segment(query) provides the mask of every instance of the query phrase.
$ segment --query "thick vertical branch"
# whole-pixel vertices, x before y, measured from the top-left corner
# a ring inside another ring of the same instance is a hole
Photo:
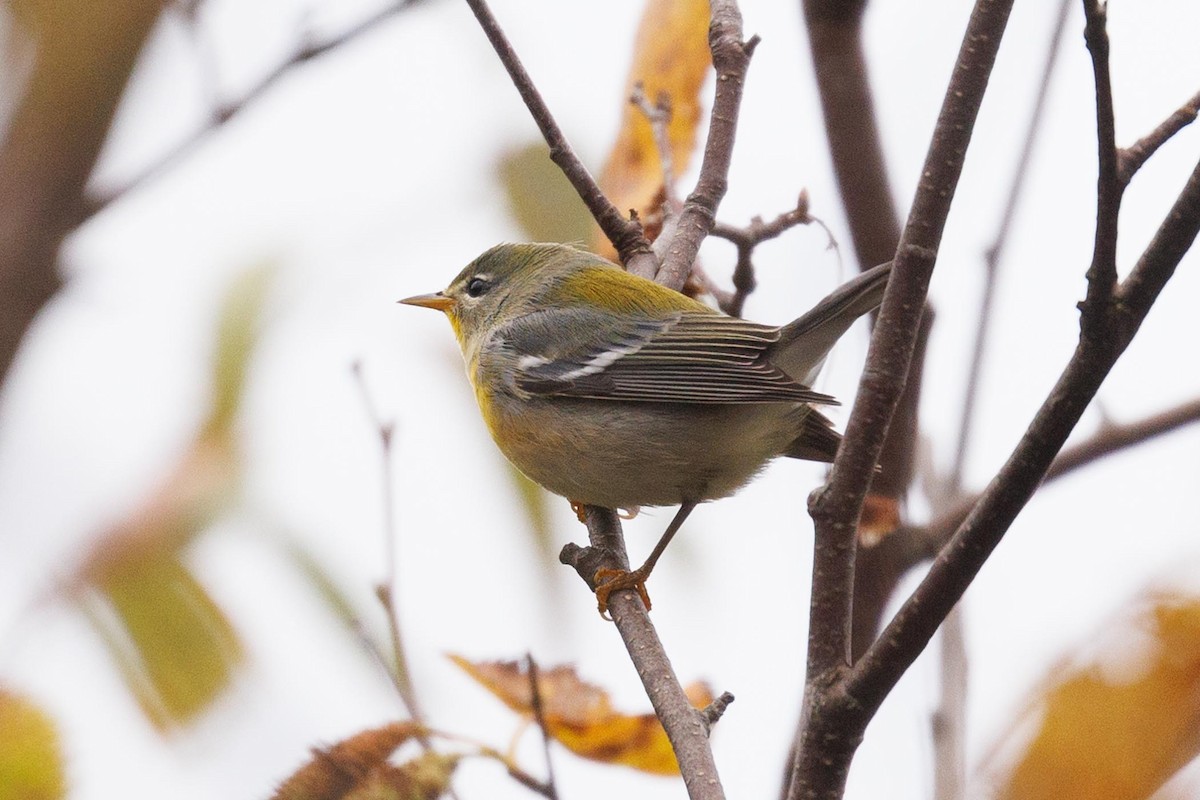
[[[853,696],[841,693],[835,685],[850,663],[850,631],[857,521],[871,476],[904,385],[915,344],[930,278],[975,121],[1011,8],[1011,0],[980,0],[975,5],[939,117],[872,340],[854,408],[828,484],[813,496],[810,506],[816,524],[806,700],[808,715],[790,793],[790,797],[841,797],[850,761],[866,726]]]
[[[33,74],[0,146],[0,378],[7,374],[22,337],[36,314],[57,290],[60,281],[55,269],[58,249],[77,215],[84,189],[138,55],[160,10],[162,0],[80,0],[76,2],[34,3],[19,20],[27,24],[36,44]]]

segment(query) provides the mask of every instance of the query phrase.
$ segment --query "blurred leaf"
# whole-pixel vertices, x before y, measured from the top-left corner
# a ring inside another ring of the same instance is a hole
[[[49,717],[29,700],[0,688],[0,800],[53,800],[66,796],[64,772],[57,731]]]
[[[886,536],[896,530],[900,525],[900,505],[898,499],[871,492],[866,496],[859,522],[858,533],[861,542],[867,546],[875,546]]]
[[[678,765],[664,730],[655,714],[631,715],[620,713],[613,709],[608,695],[603,689],[580,679],[572,667],[564,665],[538,671],[538,687],[547,729],[550,736],[578,755],[599,762],[629,766],[642,771],[663,775],[679,775]],[[521,662],[472,662],[460,656],[450,655],[450,659],[513,710],[528,717],[533,718],[532,695],[529,674]],[[699,709],[713,702],[711,689],[698,682],[687,688],[688,699]]]
[[[399,765],[392,765],[387,761],[395,751],[410,740],[428,734],[424,727],[414,722],[405,721],[361,732],[328,748],[315,749],[311,760],[290,776],[273,795],[273,800],[433,800],[445,792],[460,756],[428,752]]]
[[[179,559],[176,550],[146,541],[129,541],[120,553],[112,553],[101,563],[96,563],[90,578],[97,596],[88,598],[90,616],[122,670],[124,678],[149,719],[161,729],[190,720],[201,711],[229,684],[233,670],[243,656],[241,645],[229,621]],[[98,598],[104,600],[104,608],[95,604]]]
[[[625,97],[629,97],[637,83],[642,83],[645,95],[652,104],[662,92],[669,97],[672,113],[668,128],[674,172],[678,176],[687,170],[694,149],[701,112],[699,96],[711,62],[707,36],[710,10],[707,0],[647,0],[639,29]],[[652,127],[641,110],[626,102],[617,140],[601,173],[599,184],[620,211],[634,209],[645,219],[656,217],[663,199],[663,179],[660,156],[654,141]],[[616,254],[603,235],[595,231],[592,237],[595,251],[612,259]]]
[[[265,266],[243,272],[227,292],[220,314],[213,366],[213,401],[209,417],[204,427],[207,433],[220,438],[228,436],[231,423],[239,408],[244,386],[248,363],[257,341],[264,302],[273,272]]]
[[[242,645],[224,614],[182,562],[182,548],[206,529],[215,513],[229,503],[237,487],[239,464],[230,424],[239,406],[249,357],[254,345],[270,271],[262,269],[246,271],[230,288],[221,312],[213,365],[213,404],[208,420],[157,489],[138,507],[100,536],[96,545],[68,586],[68,591],[79,600],[116,661],[130,689],[150,720],[160,729],[191,720],[226,687],[243,655]]]
[[[1015,726],[1013,735],[1025,737],[1033,724],[1035,733],[996,797],[1029,800],[1047,799],[1130,800],[1147,797],[1200,752],[1200,598],[1157,594],[1136,617],[1110,629],[1121,640],[1103,656],[1075,668],[1056,670],[1053,681]],[[1119,671],[1111,662],[1119,658]]]
[[[510,150],[499,160],[497,171],[508,200],[510,211],[530,241],[574,243],[587,241],[592,235],[592,221],[589,212],[561,171],[548,157],[546,143],[538,141]]]

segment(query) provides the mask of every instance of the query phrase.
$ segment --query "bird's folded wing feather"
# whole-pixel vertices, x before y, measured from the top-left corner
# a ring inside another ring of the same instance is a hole
[[[515,390],[529,395],[562,396],[640,402],[715,403],[804,402],[835,404],[835,399],[800,384],[764,357],[770,346],[780,339],[779,329],[716,314],[677,312],[663,317],[618,315],[598,310],[570,308],[537,311],[500,328],[489,346],[505,348],[516,357],[516,370],[509,378]]]

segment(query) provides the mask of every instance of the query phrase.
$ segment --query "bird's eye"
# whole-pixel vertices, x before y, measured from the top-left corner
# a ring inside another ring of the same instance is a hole
[[[478,297],[485,293],[489,287],[488,282],[482,278],[478,277],[473,277],[468,283],[466,287],[466,292],[469,297]]]

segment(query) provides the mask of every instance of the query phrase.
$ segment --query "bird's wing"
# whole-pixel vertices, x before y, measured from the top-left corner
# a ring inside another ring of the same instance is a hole
[[[506,348],[515,357],[515,371],[509,378],[515,390],[525,394],[642,402],[711,403],[807,402],[834,404],[834,399],[800,384],[764,357],[769,347],[780,339],[779,329],[716,314],[677,312],[662,316],[618,315],[599,310],[569,308],[545,310],[524,316],[499,329],[490,346]]]

